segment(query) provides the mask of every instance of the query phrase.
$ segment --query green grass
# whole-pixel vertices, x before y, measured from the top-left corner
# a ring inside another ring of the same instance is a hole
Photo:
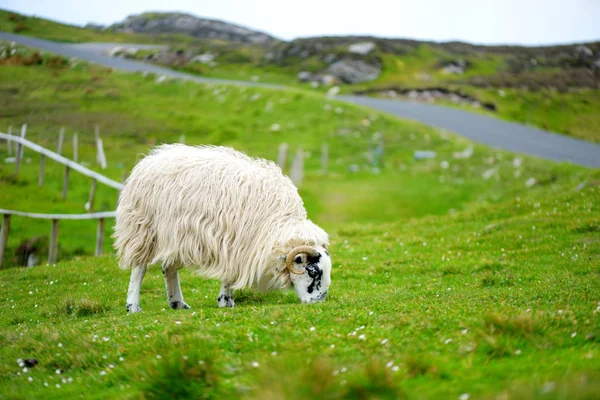
[[[169,394],[217,398],[228,396],[251,398],[372,398],[456,398],[466,392],[473,397],[546,398],[541,392],[556,383],[552,398],[595,398],[598,394],[598,367],[599,306],[598,185],[577,191],[570,188],[558,196],[529,196],[441,217],[430,217],[406,223],[348,224],[336,228],[333,238],[334,271],[330,297],[322,305],[300,306],[292,292],[258,294],[246,290],[236,294],[236,309],[225,310],[215,307],[219,284],[182,272],[183,291],[194,310],[174,311],[167,308],[162,279],[158,269],[151,269],[142,287],[142,315],[126,316],[123,304],[129,276],[117,268],[113,257],[81,258],[55,266],[2,271],[0,333],[1,343],[0,392],[11,398],[103,397],[138,398],[163,398]],[[36,358],[40,364],[23,374],[16,359]]]
[[[0,270],[0,396],[7,398],[164,398],[168,396],[222,398],[456,398],[467,392],[471,397],[546,398],[545,389],[555,398],[594,398],[598,396],[600,271],[599,230],[600,172],[477,147],[470,159],[456,159],[453,154],[473,144],[454,135],[300,91],[278,91],[196,84],[178,81],[156,83],[155,77],[111,72],[105,69],[81,65],[59,70],[44,67],[0,67],[0,125],[28,124],[28,138],[53,148],[60,126],[80,134],[80,158],[94,169],[93,125],[100,124],[109,164],[105,174],[118,181],[154,143],[177,141],[183,133],[187,143],[227,144],[253,155],[274,159],[281,141],[308,151],[305,180],[300,190],[311,219],[328,230],[332,238],[333,281],[327,302],[303,307],[292,292],[257,293],[247,290],[236,293],[236,308],[224,310],[216,307],[219,283],[182,271],[182,287],[191,311],[169,310],[159,269],[149,271],[142,289],[142,314],[126,316],[124,304],[129,275],[116,267],[114,256],[74,257],[77,249],[92,252],[96,227],[92,225],[62,223],[58,265]],[[36,188],[38,159],[29,152],[18,180],[12,179],[14,164],[0,163],[0,208],[40,212],[83,212],[90,181],[73,173],[68,202],[60,200],[63,168],[48,161],[45,188]],[[49,232],[49,223],[14,217],[8,249],[13,250],[20,240]],[[98,210],[114,209],[116,192],[105,187],[98,194]],[[375,166],[364,154],[383,139],[385,155]],[[320,172],[320,147],[329,143],[331,165],[326,175]],[[436,160],[414,161],[413,150],[436,150]],[[16,363],[18,359],[37,358],[38,365],[25,371]],[[0,160],[6,157],[6,147],[0,146]]]

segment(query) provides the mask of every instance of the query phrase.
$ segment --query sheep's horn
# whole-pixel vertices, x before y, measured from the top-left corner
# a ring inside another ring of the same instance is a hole
[[[314,257],[319,255],[317,250],[310,246],[300,246],[291,250],[287,256],[286,261],[286,266],[288,270],[292,273],[297,274],[302,274],[305,272],[301,272],[295,269],[293,265],[294,258],[299,254],[304,253],[310,256]]]

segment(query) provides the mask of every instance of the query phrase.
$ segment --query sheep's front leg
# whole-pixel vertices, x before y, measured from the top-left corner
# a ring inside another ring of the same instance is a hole
[[[140,266],[136,267],[132,267],[128,292],[126,306],[128,313],[137,313],[142,311],[140,307],[140,293],[142,281],[144,277],[146,270],[146,266]]]
[[[219,307],[228,307],[233,308],[235,305],[233,298],[234,291],[228,283],[222,282],[222,284],[219,295],[217,299]]]
[[[191,309],[184,301],[180,286],[178,271],[181,267],[178,265],[163,265],[162,269],[165,281],[168,300],[169,306],[174,309]]]

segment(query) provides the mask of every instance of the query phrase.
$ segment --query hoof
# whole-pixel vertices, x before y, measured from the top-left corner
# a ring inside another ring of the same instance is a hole
[[[229,307],[227,308],[232,308],[235,306],[235,302],[234,302],[232,297],[224,295],[222,295],[218,297],[218,304],[220,308]]]
[[[139,305],[140,304],[127,304],[126,306],[127,312],[131,314],[136,313],[140,313],[142,310]]]
[[[169,304],[172,309],[191,309],[191,307],[184,302],[176,301],[174,301]]]

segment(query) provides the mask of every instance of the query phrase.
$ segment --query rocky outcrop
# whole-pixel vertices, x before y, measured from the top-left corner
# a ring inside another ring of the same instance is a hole
[[[345,83],[357,83],[371,81],[377,78],[381,73],[381,69],[373,65],[371,65],[361,60],[341,60],[330,65],[327,70],[328,73],[337,77],[341,81]]]
[[[263,44],[268,45],[279,42],[279,40],[267,34],[229,23],[221,21],[197,17],[189,14],[179,13],[145,13],[141,14],[128,16],[124,21],[112,25],[109,29],[115,32],[143,33],[152,34],[162,34],[167,33],[184,34],[199,38],[209,38],[241,43]]]

